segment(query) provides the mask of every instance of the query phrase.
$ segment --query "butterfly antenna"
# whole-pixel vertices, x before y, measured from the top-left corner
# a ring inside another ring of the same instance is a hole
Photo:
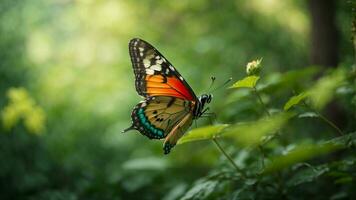
[[[217,90],[222,88],[227,85],[231,80],[232,82],[232,78],[230,78],[221,85],[217,87],[213,90],[212,89],[211,93]]]
[[[209,92],[212,87],[216,79],[216,77],[215,76],[211,76],[211,83],[208,89]]]

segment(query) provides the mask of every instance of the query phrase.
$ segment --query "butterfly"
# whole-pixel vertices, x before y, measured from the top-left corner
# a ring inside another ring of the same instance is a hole
[[[135,77],[135,85],[137,93],[145,99],[137,104],[132,111],[131,115],[132,121],[132,125],[123,131],[136,130],[150,139],[164,139],[163,148],[164,154],[168,154],[191,125],[194,120],[202,116],[207,109],[203,109],[205,105],[210,103],[212,99],[212,94],[204,94],[197,97],[192,89],[172,64],[155,48],[151,44],[141,39],[135,38],[129,41],[129,52]]]

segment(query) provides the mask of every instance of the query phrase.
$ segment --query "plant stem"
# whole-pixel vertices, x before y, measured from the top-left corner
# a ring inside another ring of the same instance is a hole
[[[330,126],[334,129],[335,129],[337,133],[341,136],[343,136],[344,135],[340,128],[333,123],[333,122],[328,119],[318,111],[319,110],[314,109],[306,103],[303,100],[303,104],[309,109],[313,111],[317,114],[320,119],[321,119]]]
[[[336,130],[340,136],[343,136],[344,135],[342,131],[332,122],[325,117],[321,114],[318,112],[317,112],[319,117],[328,124]]]
[[[264,170],[265,166],[265,161],[264,163],[265,155],[264,149],[262,144],[261,144],[258,146],[260,151],[261,151],[262,156],[261,161],[262,170]]]
[[[261,105],[262,105],[265,112],[268,116],[271,116],[266,106],[262,100],[262,99],[257,90],[256,87],[253,87],[253,90],[259,101]]]
[[[262,100],[262,99],[257,90],[256,87],[253,87],[253,90],[258,99],[264,110],[267,115],[267,116],[271,116],[267,108],[267,107]],[[261,161],[262,167],[264,170],[265,166],[264,160],[265,158],[265,154],[263,146],[263,144],[261,144],[258,146],[260,151],[261,151],[262,156]]]
[[[216,138],[214,138],[212,139],[215,144],[224,156],[226,157],[236,170],[237,172],[241,174],[242,178],[246,178],[246,175],[244,171],[238,167],[231,157],[230,157],[218,142]]]

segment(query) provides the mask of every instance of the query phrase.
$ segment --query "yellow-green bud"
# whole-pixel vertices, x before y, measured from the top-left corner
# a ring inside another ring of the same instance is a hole
[[[255,75],[259,75],[261,68],[261,63],[262,59],[263,58],[259,59],[249,62],[246,67],[246,72],[248,76]]]

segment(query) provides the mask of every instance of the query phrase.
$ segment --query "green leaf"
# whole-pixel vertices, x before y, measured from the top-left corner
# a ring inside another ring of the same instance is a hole
[[[214,125],[197,128],[192,130],[186,134],[179,140],[177,144],[181,144],[189,142],[212,139],[220,134],[222,130],[229,126],[228,124],[217,124],[219,125]]]
[[[175,183],[173,188],[172,186],[171,189],[167,190],[166,190],[165,194],[166,193],[162,199],[163,200],[176,200],[180,198],[180,197],[184,195],[187,190],[188,185],[185,183]]]
[[[243,146],[247,146],[259,144],[264,136],[270,135],[274,133],[284,125],[291,116],[291,114],[280,114],[267,118],[262,119],[256,122],[251,122],[238,124],[231,126],[222,133],[224,136],[232,138],[238,143]]]
[[[231,86],[230,88],[252,88],[256,86],[257,82],[258,81],[260,77],[259,76],[251,75],[253,76],[248,76],[243,79],[238,81]]]
[[[288,154],[280,156],[275,157],[271,159],[271,163],[265,168],[264,173],[269,173],[283,169],[300,162],[302,162],[318,156],[321,155],[333,152],[341,148],[341,145],[339,145],[328,143],[324,143],[319,145],[313,144],[305,145],[301,145],[290,151]]]
[[[339,184],[348,184],[353,182],[353,177],[349,176],[345,177],[343,177],[338,179],[334,181],[334,183]]]
[[[352,132],[354,133],[351,133],[338,137],[335,138],[327,141],[324,143],[329,143],[337,145],[343,145],[345,147],[352,146],[356,144],[356,132]]]
[[[182,200],[187,200],[202,199],[206,199],[208,198],[210,194],[212,194],[219,183],[219,181],[215,180],[210,180],[200,179],[202,180],[198,180],[194,185],[181,199]]]
[[[335,89],[339,86],[341,85],[345,78],[345,72],[341,70],[337,70],[333,72],[333,73],[318,80],[314,87],[311,88],[308,92],[310,98],[312,103],[315,108],[320,109],[324,107],[334,96]]]
[[[305,92],[303,92],[290,98],[284,106],[284,110],[286,111],[290,109],[292,107],[298,104],[308,96],[309,95]]]
[[[298,115],[298,118],[308,118],[319,117],[319,115],[317,113],[313,112],[304,112],[306,113],[302,113]]]
[[[294,173],[294,176],[290,179],[288,180],[287,184],[290,186],[296,186],[305,183],[311,182],[330,171],[330,168],[326,165],[320,165],[322,166],[312,167],[314,166],[309,166],[305,169],[299,170],[298,172]]]

